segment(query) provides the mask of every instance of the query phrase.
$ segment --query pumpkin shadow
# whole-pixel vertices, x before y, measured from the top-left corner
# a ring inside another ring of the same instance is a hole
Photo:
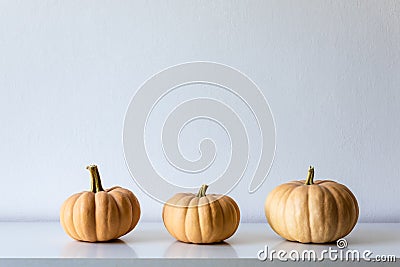
[[[237,258],[238,256],[235,249],[227,242],[222,242],[210,244],[195,244],[187,243],[176,241],[170,245],[166,250],[163,257],[170,258]]]
[[[72,241],[68,242],[63,248],[61,252],[61,256],[67,258],[137,258],[137,255],[133,249],[126,243],[120,239],[116,239],[108,242],[90,243],[91,242]]]
[[[398,242],[400,239],[400,234],[396,231],[390,231],[385,227],[374,227],[372,230],[367,227],[362,227],[358,228],[357,226],[348,237],[344,237],[348,240],[349,245],[364,245],[362,246],[375,245],[379,244],[386,245],[393,244],[393,246],[397,246]]]

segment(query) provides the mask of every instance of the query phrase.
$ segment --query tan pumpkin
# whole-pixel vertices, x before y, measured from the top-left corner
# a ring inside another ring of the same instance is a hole
[[[228,196],[217,194],[210,194],[206,195],[207,185],[203,185],[200,189],[197,195],[190,193],[179,193],[175,195],[164,205],[162,215],[165,227],[173,237],[180,241],[190,243],[211,243],[220,242],[232,236],[237,229],[240,221],[240,211],[238,206],[234,200]]]
[[[265,203],[265,213],[269,224],[276,233],[287,240],[296,241],[303,243],[325,243],[335,241],[349,234],[356,224],[359,213],[359,209],[357,201],[355,197],[347,187],[334,181],[326,180],[313,181],[314,177],[314,168],[310,166],[306,180],[289,182],[276,187],[268,196]]]
[[[91,165],[86,168],[90,171],[91,177],[91,191],[86,191],[72,195],[63,204],[60,211],[60,221],[63,228],[66,233],[73,238],[80,241],[95,242],[107,241],[116,239],[130,232],[137,224],[140,217],[140,206],[138,200],[132,192],[126,189],[117,186],[104,190],[101,184],[100,176],[96,165]]]

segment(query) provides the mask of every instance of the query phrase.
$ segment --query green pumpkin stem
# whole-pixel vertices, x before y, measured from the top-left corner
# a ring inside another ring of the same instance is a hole
[[[307,179],[306,177],[305,185],[310,185],[314,184],[314,180],[313,182],[314,176],[314,167],[312,166],[310,166],[308,172]]]
[[[91,177],[91,192],[96,193],[104,190],[101,183],[100,175],[98,169],[99,168],[95,165],[90,165],[85,168],[89,170]]]
[[[197,197],[205,197],[206,195],[206,190],[207,192],[208,185],[204,184],[203,184],[200,189],[197,195]]]

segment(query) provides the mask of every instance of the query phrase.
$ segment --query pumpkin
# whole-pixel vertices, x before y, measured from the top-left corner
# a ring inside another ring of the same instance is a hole
[[[140,206],[138,201],[134,194],[127,189],[117,186],[104,190],[102,186],[99,172],[96,165],[91,165],[86,168],[90,171],[91,177],[91,190],[75,194],[69,197],[63,204],[60,211],[60,222],[65,232],[71,237],[79,241],[96,242],[107,241],[116,239],[130,232],[138,223],[140,216]]]
[[[356,224],[359,214],[359,209],[357,201],[352,192],[345,186],[339,183],[329,180],[319,180],[314,182],[314,168],[310,166],[306,180],[289,182],[278,186],[269,194],[265,202],[265,214],[269,224],[276,233],[287,240],[296,241],[303,243],[322,243],[333,242],[349,234]]]
[[[232,236],[237,229],[240,221],[240,211],[238,206],[234,200],[228,196],[217,194],[210,194],[206,195],[207,185],[202,185],[197,195],[192,193],[178,193],[166,202],[163,208],[162,216],[164,224],[167,230],[173,237],[182,242],[199,244],[220,242]]]

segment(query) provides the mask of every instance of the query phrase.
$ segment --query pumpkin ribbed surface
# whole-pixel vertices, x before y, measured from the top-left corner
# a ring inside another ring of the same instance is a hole
[[[173,237],[180,241],[190,243],[211,243],[220,242],[228,238],[234,234],[238,227],[240,220],[240,211],[238,206],[234,200],[227,195],[211,194],[200,196],[190,193],[178,193],[166,202],[164,206],[162,215],[165,227]]]
[[[280,185],[273,190],[266,199],[265,206],[265,213],[269,224],[276,233],[288,240],[304,243],[323,243],[335,241],[349,234],[354,227],[358,219],[359,211],[357,200],[350,190],[345,186],[339,183],[329,180],[311,181],[312,182],[302,181],[294,181]]]
[[[96,185],[92,185],[93,191],[86,191],[72,195],[63,204],[60,211],[60,221],[63,228],[68,235],[77,240],[90,242],[107,241],[121,237],[131,231],[138,223],[140,216],[140,206],[138,201],[134,194],[129,190],[117,186],[106,190],[102,189],[100,181],[97,181],[98,185],[96,190]],[[95,177],[93,181],[100,177]]]

